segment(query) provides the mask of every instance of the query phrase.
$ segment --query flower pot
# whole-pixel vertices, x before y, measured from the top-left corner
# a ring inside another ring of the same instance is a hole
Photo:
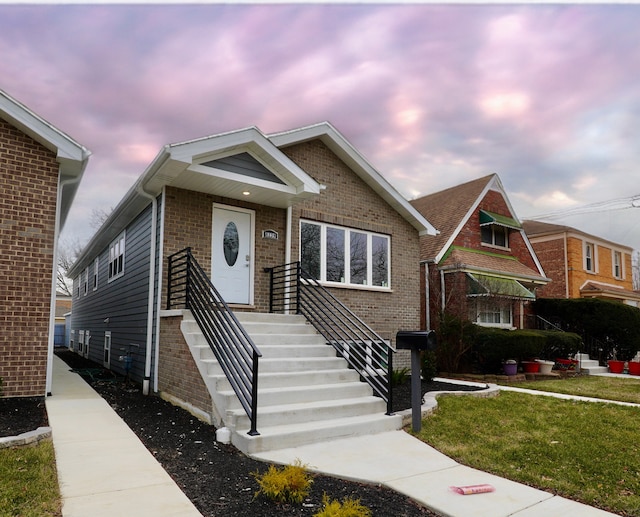
[[[538,373],[539,371],[540,366],[538,362],[534,361],[523,361],[522,363],[524,372],[527,373]]]
[[[539,373],[542,374],[550,374],[555,363],[552,361],[540,360],[536,360],[536,361],[539,365]]]
[[[517,368],[518,366],[516,362],[512,362],[514,363],[503,363],[503,368],[505,375],[512,376],[517,374]]]
[[[636,375],[636,376],[640,375],[640,362],[633,361],[629,361],[628,364],[628,373],[631,375]]]
[[[608,362],[609,372],[618,374],[623,373],[624,369],[624,361],[613,360],[609,360]]]

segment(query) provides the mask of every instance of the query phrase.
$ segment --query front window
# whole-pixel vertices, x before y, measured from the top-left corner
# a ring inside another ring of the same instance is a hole
[[[481,242],[493,246],[508,248],[508,230],[506,227],[497,225],[486,225],[481,227]]]
[[[621,252],[614,251],[613,254],[613,274],[615,278],[619,279],[623,279],[622,268],[622,256]]]
[[[355,286],[370,286],[388,288],[390,284],[390,237],[385,235],[315,222],[301,221],[300,251],[302,268],[309,274],[320,281]]]
[[[116,279],[124,274],[125,239],[125,235],[123,232],[111,245],[109,251],[109,265],[108,280],[110,281]]]
[[[507,301],[489,300],[479,300],[473,307],[469,318],[474,322],[482,326],[495,327],[512,327],[512,304]]]
[[[98,286],[98,276],[99,264],[99,260],[97,257],[94,262],[93,279],[93,291],[97,290]]]
[[[593,243],[585,243],[585,270],[591,272],[595,272],[595,248]]]

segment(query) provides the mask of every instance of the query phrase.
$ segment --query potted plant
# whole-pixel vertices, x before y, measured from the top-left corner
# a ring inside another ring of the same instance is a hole
[[[636,353],[636,354],[628,363],[628,373],[631,375],[636,375],[636,376],[640,375],[640,351]]]
[[[517,361],[512,359],[508,359],[503,362],[503,368],[505,375],[512,376],[517,374]]]
[[[550,374],[553,367],[554,367],[555,363],[552,361],[537,359],[536,361],[539,365],[539,373],[544,374]]]
[[[523,369],[525,373],[538,373],[540,367],[539,363],[535,360],[530,360],[526,361],[522,361]]]
[[[623,373],[624,369],[625,362],[617,359],[617,352],[615,347],[612,352],[612,359],[608,360],[609,372],[618,374]]]

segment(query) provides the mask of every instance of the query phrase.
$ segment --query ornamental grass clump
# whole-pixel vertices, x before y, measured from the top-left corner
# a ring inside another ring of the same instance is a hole
[[[256,497],[261,494],[269,499],[279,503],[302,503],[308,495],[313,482],[305,466],[298,460],[293,464],[278,468],[271,464],[265,473],[261,474],[258,472],[251,473],[257,481],[260,488],[255,494]]]
[[[320,512],[315,513],[313,517],[371,517],[372,513],[370,509],[360,503],[359,499],[346,498],[341,502],[337,500],[330,500],[328,496],[324,493],[323,498],[323,508]]]

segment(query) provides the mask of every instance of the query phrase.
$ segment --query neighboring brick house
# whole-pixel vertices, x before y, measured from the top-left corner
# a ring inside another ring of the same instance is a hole
[[[82,146],[4,92],[0,90],[0,216],[0,239],[2,243],[2,256],[0,260],[0,275],[2,286],[0,294],[0,376],[3,382],[3,395],[7,397],[39,397],[51,392],[51,367],[54,339],[55,305],[55,271],[57,264],[57,240],[82,177],[90,153]]]
[[[435,237],[422,237],[421,242],[421,258],[423,266],[421,278],[425,294],[421,300],[425,326],[437,329],[440,315],[445,311],[470,320],[479,325],[506,328],[523,328],[530,301],[535,299],[537,290],[549,282],[510,203],[498,176],[493,174],[415,200],[410,202],[441,232]]]
[[[122,350],[130,346],[133,359],[130,375],[148,390],[164,392],[207,410],[206,401],[195,396],[198,372],[185,356],[185,350],[171,347],[181,341],[179,318],[166,311],[167,257],[188,246],[234,312],[269,312],[269,275],[264,269],[300,260],[323,284],[385,338],[391,340],[399,329],[418,329],[420,324],[418,283],[420,235],[435,234],[434,228],[328,123],[323,123],[270,136],[251,128],[165,146],[96,233],[68,274],[74,281],[70,348],[123,374]],[[227,238],[236,240],[233,249],[224,247]],[[232,261],[223,251],[234,252]],[[356,269],[356,260],[365,265]]]
[[[553,298],[599,298],[620,301],[640,308],[640,292],[633,290],[632,267],[632,248],[597,237],[568,226],[529,220],[523,223],[525,231],[547,274],[554,281],[540,290],[540,297]]]

